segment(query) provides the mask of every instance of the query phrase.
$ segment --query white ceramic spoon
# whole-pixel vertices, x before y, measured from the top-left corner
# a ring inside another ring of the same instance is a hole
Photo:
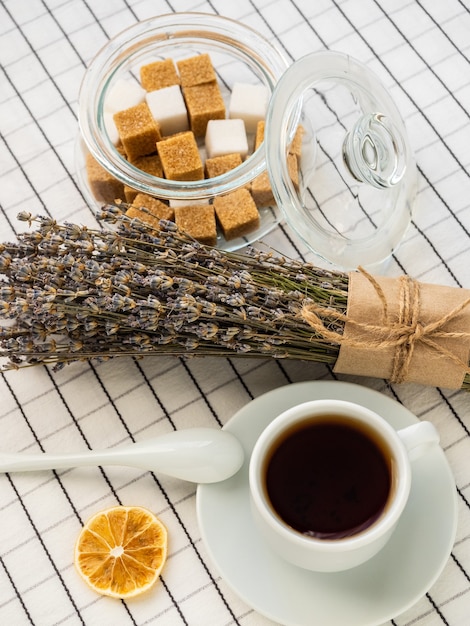
[[[91,450],[80,453],[64,454],[57,454],[0,453],[0,472],[31,471],[86,466],[109,465],[124,465],[162,473],[170,476],[197,483],[208,483],[222,481],[236,473],[243,463],[244,453],[240,443],[230,432],[209,428],[191,428],[171,432],[161,436],[125,446],[98,451]]]

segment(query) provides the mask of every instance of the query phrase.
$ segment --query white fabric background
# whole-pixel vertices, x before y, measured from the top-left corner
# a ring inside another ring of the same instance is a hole
[[[108,38],[138,20],[161,13],[193,10],[218,13],[239,19],[272,39],[292,61],[311,51],[328,49],[346,52],[369,65],[386,85],[405,119],[419,169],[419,191],[411,228],[387,270],[390,276],[405,272],[420,280],[470,288],[470,121],[470,6],[466,0],[220,0],[2,0],[0,8],[0,240],[10,240],[23,226],[15,220],[20,210],[49,214],[57,219],[88,223],[93,218],[74,179],[74,144],[77,132],[77,100],[79,85],[87,63]],[[123,468],[97,468],[0,476],[0,623],[8,626],[67,624],[103,625],[222,626],[231,624],[266,626],[272,623],[243,604],[219,577],[207,555],[196,522],[194,485]],[[223,425],[235,411],[265,391],[297,381],[335,378],[329,367],[293,362],[210,359],[185,362],[164,357],[137,361],[129,359],[101,364],[75,364],[54,375],[46,367],[0,374],[0,449],[14,451],[55,451],[108,447],[188,425]],[[418,416],[435,422],[458,485],[459,525],[455,547],[441,578],[415,606],[386,625],[464,626],[470,623],[470,395],[416,386],[390,386],[381,380],[355,380],[397,399]],[[169,526],[172,549],[158,591],[140,602],[128,603],[98,597],[81,582],[73,567],[73,545],[83,522],[97,510],[119,503],[147,505]],[[277,249],[290,256],[310,258],[303,244],[283,225],[266,239]]]

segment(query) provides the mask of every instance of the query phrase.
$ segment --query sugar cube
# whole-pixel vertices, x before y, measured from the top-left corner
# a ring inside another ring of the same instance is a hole
[[[230,99],[229,108],[229,118],[234,119],[242,119],[245,123],[246,133],[255,133],[257,122],[265,118],[268,101],[268,89],[263,85],[256,85],[241,83],[234,83]]]
[[[110,89],[106,96],[104,104],[104,111],[113,114],[120,110],[124,110],[137,105],[143,102],[146,92],[138,83],[132,80],[118,79],[110,88]]]
[[[259,213],[255,203],[249,191],[245,188],[241,188],[222,196],[218,196],[214,198],[214,206],[217,218],[224,236],[227,241],[246,235],[259,227],[260,221]]]
[[[119,133],[113,118],[113,114],[109,111],[103,111],[103,120],[106,132],[111,142],[116,146],[120,143],[120,138]]]
[[[142,103],[134,107],[115,113],[113,117],[114,121],[119,132],[120,138],[128,158],[132,160],[136,158],[156,151],[156,143],[161,137],[161,133],[158,125],[152,116],[146,102]]]
[[[173,61],[172,59],[166,59],[164,60],[159,60],[146,64],[140,68],[140,76],[142,87],[147,91],[151,91],[174,85],[180,84],[180,80]]]
[[[207,83],[183,88],[183,93],[187,108],[190,122],[191,129],[197,138],[204,136],[207,126],[209,120],[218,119],[224,119],[226,115],[225,104],[219,86],[215,83]]]
[[[166,178],[172,180],[190,181],[203,179],[204,175],[203,166],[194,135],[191,131],[186,131],[163,139],[157,143],[157,148],[161,161],[164,173]]]
[[[226,173],[242,164],[242,159],[240,154],[236,153],[234,154],[229,154],[206,159],[205,164],[205,169],[207,178],[212,178]]]
[[[158,227],[158,221],[162,219],[174,221],[174,211],[159,199],[143,193],[139,193],[135,198],[131,206],[126,213],[129,217],[136,217],[151,224],[155,227]]]
[[[207,152],[208,158],[225,155],[233,153],[239,153],[243,159],[248,155],[248,144],[244,122],[240,119],[225,119],[223,120],[210,120],[208,123],[205,138],[205,145]]]
[[[107,203],[113,203],[118,199],[123,200],[125,196],[124,193],[124,187],[122,183],[116,179],[96,161],[90,153],[86,154],[86,170],[89,185],[94,197],[99,201]]]
[[[215,245],[217,238],[216,223],[213,205],[202,206],[198,205],[190,205],[176,208],[175,209],[175,222],[178,228],[184,231],[200,242],[209,245]]]
[[[179,73],[182,87],[187,87],[206,83],[215,82],[217,78],[209,55],[205,53],[181,60],[176,63]]]
[[[148,92],[146,96],[146,101],[153,116],[159,124],[162,135],[166,136],[185,131],[189,128],[187,112],[185,102],[180,88],[177,84],[171,86]]]

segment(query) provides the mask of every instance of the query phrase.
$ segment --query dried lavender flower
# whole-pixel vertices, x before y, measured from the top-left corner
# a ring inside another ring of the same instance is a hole
[[[14,321],[0,328],[0,355],[8,359],[4,369],[40,364],[52,364],[56,367],[81,359],[103,359],[120,356],[169,355],[276,356],[280,358],[295,358],[334,363],[339,349],[316,336],[298,314],[301,302],[310,299],[344,311],[347,303],[347,276],[250,248],[246,254],[229,253],[202,245],[176,229],[174,223],[161,221],[159,232],[151,230],[144,222],[126,217],[118,206],[106,206],[98,215],[103,227],[92,229],[68,223],[60,224],[49,218],[23,213],[18,217],[35,228],[18,236],[18,242],[0,245],[0,319]]]

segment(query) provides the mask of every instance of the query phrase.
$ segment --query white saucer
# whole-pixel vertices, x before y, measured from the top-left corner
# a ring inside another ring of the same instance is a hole
[[[254,400],[241,409],[224,428],[237,436],[244,446],[246,457],[244,465],[236,475],[224,482],[200,485],[197,491],[197,513],[203,540],[214,563],[223,578],[246,603],[261,614],[285,626],[379,626],[409,608],[425,594],[438,578],[448,559],[455,539],[457,519],[457,500],[454,480],[443,451],[437,447],[413,464],[413,484],[410,500],[397,530],[381,553],[365,564],[345,572],[326,574],[310,572],[288,564],[269,551],[252,520],[248,487],[248,464],[252,449],[259,434],[276,415],[296,404],[316,398],[337,398],[350,400],[377,411],[397,429],[413,424],[418,419],[400,404],[378,392],[358,385],[331,381],[296,383],[270,392]]]

